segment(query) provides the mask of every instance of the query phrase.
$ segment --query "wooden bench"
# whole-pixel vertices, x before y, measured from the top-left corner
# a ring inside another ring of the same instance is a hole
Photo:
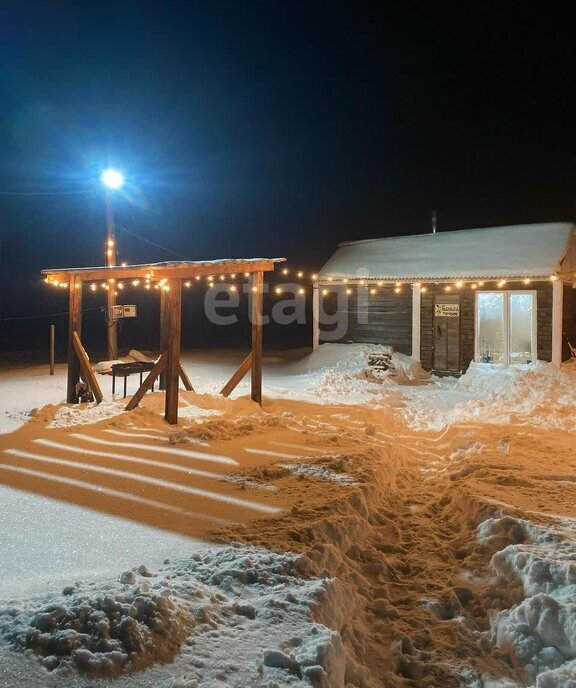
[[[143,373],[151,371],[154,367],[155,363],[154,361],[146,362],[134,361],[136,362],[113,364],[111,369],[112,381],[112,394],[115,394],[116,377],[124,377],[124,397],[127,397],[127,377],[133,374],[139,374],[141,387],[143,380]],[[154,391],[154,384],[152,384],[152,391]]]

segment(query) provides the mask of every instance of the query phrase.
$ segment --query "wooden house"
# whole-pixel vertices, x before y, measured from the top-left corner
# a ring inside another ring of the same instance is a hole
[[[457,374],[466,370],[471,361],[505,365],[530,363],[538,360],[551,361],[557,365],[570,356],[569,340],[576,346],[576,227],[571,223],[545,223],[472,229],[342,243],[319,273],[314,286],[314,346],[321,341],[366,342],[386,344],[421,361],[424,368],[441,373]]]

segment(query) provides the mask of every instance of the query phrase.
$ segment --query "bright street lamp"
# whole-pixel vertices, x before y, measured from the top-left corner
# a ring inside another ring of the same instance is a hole
[[[125,180],[124,176],[121,172],[117,170],[112,168],[108,168],[103,171],[100,178],[102,183],[108,188],[115,190],[121,188],[124,184]]]

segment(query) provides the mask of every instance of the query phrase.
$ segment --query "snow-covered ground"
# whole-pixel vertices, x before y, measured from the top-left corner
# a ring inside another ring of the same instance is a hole
[[[182,358],[197,393],[181,392],[179,428],[168,427],[161,417],[162,395],[147,395],[140,409],[127,414],[109,392],[109,378],[104,378],[105,403],[73,408],[61,403],[65,381],[63,367],[51,379],[42,367],[0,373],[0,621],[0,687],[112,685],[175,688],[321,686],[327,688],[419,686],[493,688],[574,688],[576,684],[576,486],[573,469],[576,422],[576,366],[567,364],[560,371],[547,363],[506,369],[476,364],[459,380],[431,378],[410,358],[394,353],[392,374],[369,371],[366,358],[380,346],[326,344],[314,353],[292,352],[265,358],[263,410],[247,399],[248,379],[226,400],[216,395],[243,357],[240,352],[189,352]]]

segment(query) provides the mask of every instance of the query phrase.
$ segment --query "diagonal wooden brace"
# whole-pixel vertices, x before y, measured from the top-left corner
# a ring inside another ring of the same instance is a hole
[[[101,403],[103,399],[103,395],[97,380],[89,362],[88,356],[82,345],[80,338],[77,332],[75,330],[72,334],[72,341],[75,353],[78,358],[82,377],[91,389],[97,403]]]
[[[167,358],[166,353],[162,353],[162,354],[136,393],[129,402],[126,407],[126,410],[132,410],[136,408],[146,393],[166,366]]]
[[[182,381],[186,390],[194,392],[195,391],[190,380],[181,363],[179,365],[179,374],[180,378]]]
[[[220,392],[223,396],[228,397],[235,388],[241,381],[252,367],[253,354],[251,352],[244,360]]]

